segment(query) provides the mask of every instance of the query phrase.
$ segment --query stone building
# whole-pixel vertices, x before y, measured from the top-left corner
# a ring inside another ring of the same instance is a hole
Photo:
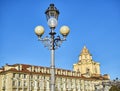
[[[110,80],[109,75],[101,75],[100,70],[100,64],[97,62],[93,61],[91,54],[90,54],[88,49],[85,47],[84,47],[81,52],[79,56],[79,60],[78,63],[74,64],[73,67],[73,71],[71,70],[62,69],[56,68],[55,71],[55,91],[96,91],[97,87],[101,88],[102,90],[103,86],[99,84],[101,84]],[[48,67],[37,66],[25,64],[17,64],[9,65],[7,64],[1,68],[0,69],[0,91],[50,91],[50,68]]]
[[[90,54],[88,49],[84,46],[83,51],[82,49],[80,56],[79,54],[79,59],[78,63],[73,65],[73,70],[77,72],[81,72],[79,73],[84,74],[86,75],[87,73],[87,76],[100,75],[101,75],[100,72],[100,63],[93,61],[91,54]]]

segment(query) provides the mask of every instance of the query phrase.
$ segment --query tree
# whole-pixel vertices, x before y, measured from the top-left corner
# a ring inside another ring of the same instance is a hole
[[[116,86],[112,86],[109,91],[120,91],[120,88]]]

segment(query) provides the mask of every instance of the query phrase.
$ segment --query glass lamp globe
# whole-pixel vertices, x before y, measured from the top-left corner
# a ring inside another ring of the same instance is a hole
[[[35,34],[40,37],[44,34],[44,27],[42,26],[37,26],[35,29]]]
[[[70,30],[68,26],[63,26],[60,28],[60,32],[63,36],[67,36],[69,34]]]
[[[56,27],[58,23],[56,18],[52,17],[49,19],[48,20],[48,24],[50,28],[55,28]]]

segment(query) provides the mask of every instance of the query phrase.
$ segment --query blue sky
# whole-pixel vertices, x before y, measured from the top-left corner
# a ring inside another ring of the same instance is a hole
[[[63,42],[62,46],[58,49],[56,51],[55,57],[56,67],[59,68],[68,69],[72,70],[73,64],[78,62],[78,57],[84,45],[86,45],[93,57],[94,62],[95,61],[100,62],[101,66],[101,73],[104,74],[108,73],[111,77],[111,79],[113,79],[117,77],[120,78],[120,23],[120,1],[118,0],[0,0],[0,66],[2,66],[6,64],[6,63],[11,64],[20,63],[36,65],[49,67],[50,65],[50,52],[48,49],[44,48],[43,44],[37,40],[37,37],[34,32],[34,28],[38,25],[42,25],[45,29],[45,33],[43,37],[47,36],[50,30],[49,29],[44,12],[48,7],[50,3],[54,3],[57,8],[59,9],[60,13],[58,23],[58,25],[55,31],[59,34],[59,30],[62,25],[68,25],[70,28],[70,33],[67,38],[67,41]]]

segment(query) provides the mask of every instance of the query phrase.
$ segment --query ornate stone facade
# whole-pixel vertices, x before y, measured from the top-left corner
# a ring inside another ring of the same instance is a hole
[[[94,62],[92,59],[92,57],[86,47],[84,47],[79,57],[79,61],[78,63],[73,65],[74,68],[73,71],[69,70],[55,68],[55,78],[56,76],[55,83],[56,91],[95,91],[95,88],[96,90],[98,84],[102,84],[102,82],[106,82],[110,80],[109,79],[108,75],[103,75],[103,77],[100,73],[100,68],[99,63]],[[1,68],[0,69],[0,91],[50,91],[50,68],[48,67],[36,66],[24,64],[19,64],[9,65],[7,64]],[[102,88],[102,86],[99,86],[99,88]]]
[[[86,47],[85,45],[84,48],[82,50],[80,56],[79,54],[79,59],[78,63],[73,65],[74,70],[73,68],[73,70],[77,72],[81,72],[79,73],[84,74],[86,75],[87,73],[88,76],[97,75],[101,75],[100,72],[100,63],[96,62],[93,61],[92,56],[89,52],[89,51]]]

